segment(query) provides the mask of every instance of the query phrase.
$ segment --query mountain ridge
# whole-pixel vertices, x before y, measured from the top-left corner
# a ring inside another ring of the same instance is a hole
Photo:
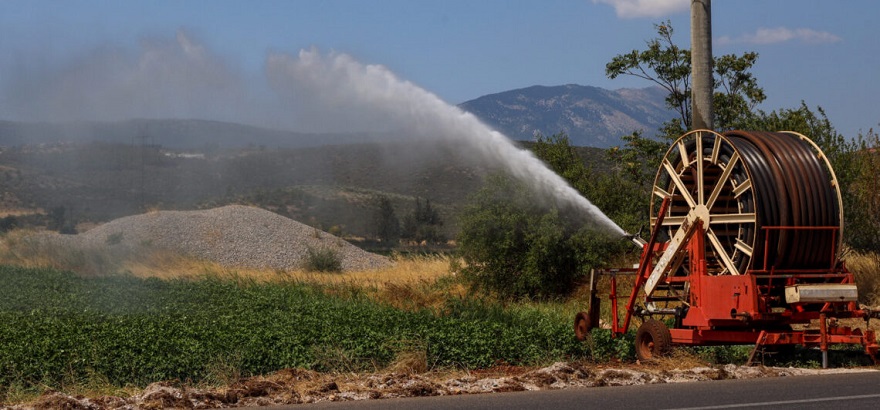
[[[513,139],[530,140],[537,134],[550,135],[565,131],[573,145],[607,148],[621,143],[620,137],[638,130],[649,136],[654,135],[661,124],[674,116],[674,112],[665,106],[665,90],[659,87],[637,88],[626,88],[610,90],[599,87],[573,84],[552,86],[536,85],[482,96],[462,103],[459,107],[475,115],[489,125]]]

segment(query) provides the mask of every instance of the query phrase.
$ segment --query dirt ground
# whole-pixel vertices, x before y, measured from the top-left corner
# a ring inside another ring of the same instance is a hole
[[[747,367],[732,365],[713,367],[672,368],[669,362],[650,365],[603,366],[587,363],[571,363],[559,362],[543,368],[502,367],[472,372],[418,373],[327,374],[298,369],[286,369],[267,376],[246,378],[222,388],[196,388],[174,383],[163,382],[151,384],[138,394],[128,397],[107,396],[99,397],[73,396],[50,390],[32,403],[10,407],[16,409],[142,409],[189,408],[198,409],[312,403],[326,401],[342,401],[409,397],[558,389],[569,387],[592,387],[691,382],[713,380],[790,376],[844,372],[875,371],[871,369],[807,369],[764,367]]]

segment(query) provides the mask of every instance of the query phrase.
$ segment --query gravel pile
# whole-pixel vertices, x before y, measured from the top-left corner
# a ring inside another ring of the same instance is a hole
[[[307,257],[309,249],[332,249],[340,256],[343,270],[365,270],[381,268],[390,264],[388,258],[367,252],[335,236],[290,219],[259,208],[237,205],[231,205],[213,209],[197,211],[161,211],[120,218],[77,235],[52,235],[62,245],[85,249],[94,249],[120,247],[129,249],[148,248],[168,249],[189,256],[218,263],[224,266],[263,269],[295,270],[302,267]]]

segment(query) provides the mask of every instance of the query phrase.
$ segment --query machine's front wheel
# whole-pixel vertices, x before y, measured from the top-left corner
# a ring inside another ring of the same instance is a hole
[[[636,354],[638,359],[643,362],[650,362],[656,360],[657,358],[666,354],[671,350],[671,335],[665,324],[655,319],[647,319],[638,329],[636,334],[635,345]]]

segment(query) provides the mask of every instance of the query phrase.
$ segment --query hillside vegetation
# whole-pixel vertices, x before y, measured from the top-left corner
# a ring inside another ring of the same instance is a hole
[[[334,234],[357,238],[375,238],[373,218],[378,207],[377,198],[382,195],[390,199],[400,219],[412,212],[416,198],[430,201],[444,223],[440,228],[444,237],[455,238],[458,229],[457,216],[469,197],[481,186],[486,175],[497,170],[449,145],[425,142],[372,143],[293,149],[246,149],[205,156],[183,156],[180,152],[156,146],[93,142],[78,144],[27,145],[0,149],[0,186],[3,192],[0,206],[17,219],[17,226],[41,226],[56,230],[80,231],[94,224],[155,209],[178,210],[209,208],[234,203],[258,206],[324,230],[335,227]],[[599,167],[607,167],[601,149],[580,149],[583,156]]]

